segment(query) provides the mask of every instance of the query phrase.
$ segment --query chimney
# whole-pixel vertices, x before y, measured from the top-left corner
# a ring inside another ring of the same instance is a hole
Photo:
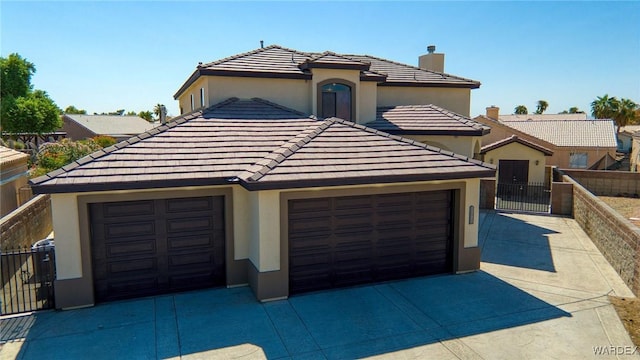
[[[264,48],[264,41],[262,40],[260,40],[260,48]]]
[[[161,105],[160,108],[160,123],[164,125],[165,123],[166,125],[166,107],[163,105]]]
[[[499,120],[499,109],[500,108],[493,105],[491,106],[486,108],[486,117],[491,118],[489,119]]]
[[[419,68],[430,71],[439,72],[441,73],[444,72],[444,53],[435,53],[436,49],[436,45],[429,45],[427,48],[428,53],[419,57]]]

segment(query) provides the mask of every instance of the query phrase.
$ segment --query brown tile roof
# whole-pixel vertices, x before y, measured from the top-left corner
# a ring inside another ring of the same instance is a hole
[[[309,65],[319,67],[340,67],[357,69],[361,70],[361,79],[384,82],[380,85],[411,86],[430,86],[479,88],[480,82],[444,73],[423,70],[417,67],[367,55],[348,55],[329,52],[321,53],[315,53],[303,52],[274,45],[269,46],[204,64],[199,64],[194,72],[174,95],[175,99],[197,79],[201,76],[206,75],[253,77],[275,77],[299,79],[311,79],[311,74],[308,69]]]
[[[513,134],[511,137],[503,139],[487,145],[483,146],[480,153],[482,154],[486,153],[490,151],[501,147],[515,142],[539,151],[543,153],[545,156],[549,156],[553,155],[553,151],[544,147],[534,143],[521,138]]]
[[[495,170],[492,166],[435,148],[338,119],[319,120],[301,115],[297,112],[259,99],[241,100],[233,98],[203,111],[198,111],[86,157],[46,175],[32,180],[34,191],[38,193],[91,191],[227,184],[239,183],[250,190],[272,188],[323,186],[343,184],[394,182],[492,176]]]
[[[412,135],[446,135],[479,136],[489,133],[490,129],[489,127],[463,116],[434,105],[402,105],[404,106],[381,107],[377,107],[377,113],[376,120],[366,124],[366,126],[393,134]]]
[[[8,167],[13,164],[21,162],[26,162],[30,155],[11,149],[6,147],[0,146],[0,167]]]

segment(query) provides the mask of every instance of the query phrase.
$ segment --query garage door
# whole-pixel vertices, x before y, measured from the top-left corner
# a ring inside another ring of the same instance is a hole
[[[290,292],[295,293],[395,279],[450,272],[452,271],[452,191],[447,191],[422,192],[289,200],[288,204],[289,218],[289,252]]]
[[[90,204],[92,262],[96,301],[104,301],[151,295],[208,287],[225,284],[225,257],[224,198],[220,196],[147,200]]]

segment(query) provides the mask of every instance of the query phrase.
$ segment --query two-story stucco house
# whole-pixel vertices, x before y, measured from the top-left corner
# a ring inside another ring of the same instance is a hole
[[[206,64],[200,64],[175,95],[184,114],[163,125],[91,155],[31,182],[36,193],[51,193],[56,245],[56,306],[63,308],[88,305],[103,301],[214,286],[250,285],[259,300],[284,298],[295,293],[416,276],[473,271],[479,269],[478,210],[480,178],[495,175],[495,167],[472,158],[480,151],[480,138],[489,129],[469,119],[470,90],[479,86],[478,82],[442,73],[443,55],[431,52],[420,59],[423,69],[370,56],[299,52],[274,45]]]

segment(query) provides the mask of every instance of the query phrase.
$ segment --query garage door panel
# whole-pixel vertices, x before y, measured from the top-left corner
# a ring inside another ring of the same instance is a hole
[[[146,201],[133,201],[114,203],[106,203],[102,204],[102,211],[101,218],[107,218],[120,217],[125,218],[131,216],[140,216],[149,215],[153,216],[155,212],[154,202],[151,199]]]
[[[303,201],[297,200],[293,200],[289,202],[289,207],[292,212],[297,214],[301,214],[306,212],[311,213],[325,211],[329,211],[331,208],[330,204],[330,199],[324,198],[319,198],[315,199],[304,199]]]
[[[94,274],[94,285],[97,301],[103,301],[150,295],[225,284],[225,262],[224,197],[214,197],[184,198],[90,204],[92,255]],[[140,210],[149,211],[154,210],[152,215],[134,213]],[[116,211],[124,211],[116,216]],[[103,217],[108,212],[111,216]]]
[[[104,231],[107,242],[110,239],[117,239],[123,237],[130,237],[150,235],[155,235],[155,221],[151,220],[142,222],[136,222],[130,221],[111,224],[106,224],[104,227]]]
[[[452,247],[451,191],[372,195],[368,196],[350,196],[319,199],[301,199],[289,201],[289,224],[290,292],[295,293],[386,280],[446,272],[451,271]],[[314,219],[306,211],[320,203],[331,211],[323,214],[323,233],[315,233],[311,243],[305,237],[305,232],[298,230],[314,227]]]

